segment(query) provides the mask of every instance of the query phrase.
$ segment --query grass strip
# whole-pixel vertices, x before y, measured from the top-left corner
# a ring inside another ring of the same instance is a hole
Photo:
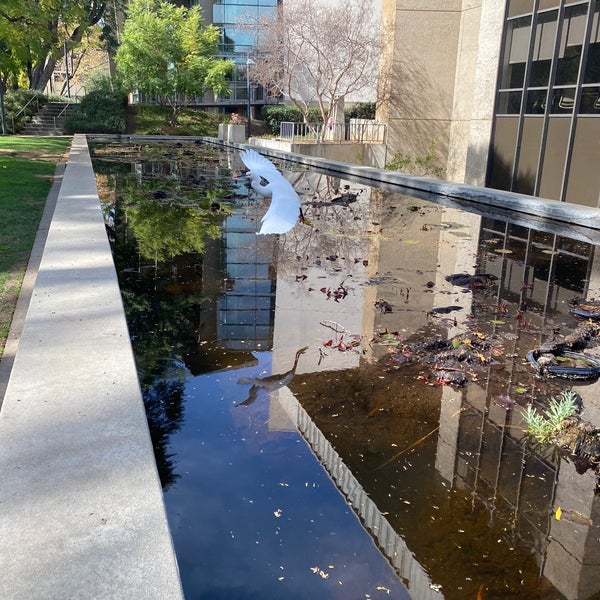
[[[64,155],[70,143],[70,138],[21,138],[14,136],[0,137],[0,357],[1,357],[35,237],[51,184],[56,165]]]

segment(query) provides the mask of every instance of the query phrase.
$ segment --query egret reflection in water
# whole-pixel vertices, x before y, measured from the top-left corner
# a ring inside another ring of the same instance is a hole
[[[257,399],[259,390],[263,390],[268,393],[279,389],[287,385],[291,382],[295,375],[300,356],[308,349],[308,345],[296,351],[294,362],[291,369],[283,373],[262,377],[242,377],[238,380],[237,384],[253,384],[249,391],[247,399],[240,403],[235,406],[247,406],[251,404]]]

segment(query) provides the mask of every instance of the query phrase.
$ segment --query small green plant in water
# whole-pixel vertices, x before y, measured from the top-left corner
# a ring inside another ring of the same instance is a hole
[[[552,397],[550,401],[550,407],[541,413],[530,405],[523,412],[523,416],[527,426],[526,432],[542,443],[550,441],[561,429],[564,420],[576,414],[578,410],[578,394],[571,390],[562,393],[560,399]]]

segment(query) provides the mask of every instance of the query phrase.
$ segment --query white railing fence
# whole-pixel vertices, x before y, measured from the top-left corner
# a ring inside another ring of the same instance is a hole
[[[346,143],[350,142],[363,143],[385,143],[386,131],[386,125],[372,120],[362,119],[352,119],[347,123],[332,123],[334,124],[280,122],[280,139],[295,142],[330,143]]]

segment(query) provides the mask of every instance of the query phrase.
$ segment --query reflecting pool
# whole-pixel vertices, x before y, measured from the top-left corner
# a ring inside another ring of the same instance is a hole
[[[600,270],[595,252],[596,234],[583,228],[462,210],[446,201],[413,197],[278,163],[301,195],[305,220],[284,236],[255,235],[269,202],[251,192],[236,152],[193,143],[125,146],[95,144],[91,150],[110,235],[186,597],[195,599],[358,598],[600,598],[600,504],[594,472],[578,473],[574,464],[525,438],[522,412],[527,405],[546,407],[549,398],[573,387],[581,396],[586,420],[600,421],[600,397],[597,380],[576,381],[541,377],[526,359],[527,352],[576,329],[581,320],[569,311],[575,298],[600,297]],[[439,349],[467,350],[473,359],[456,368],[440,369]],[[479,274],[471,281],[450,276]]]

